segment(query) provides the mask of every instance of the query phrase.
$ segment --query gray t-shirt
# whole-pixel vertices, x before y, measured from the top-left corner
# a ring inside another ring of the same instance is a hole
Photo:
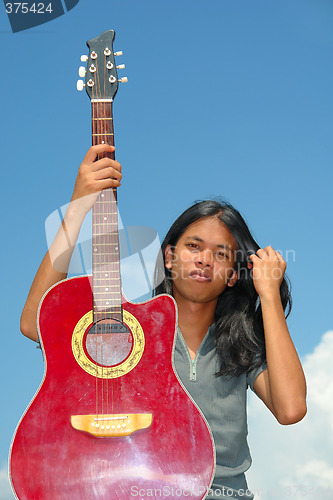
[[[191,359],[189,351],[181,332],[178,326],[174,355],[175,368],[184,386],[201,409],[209,424],[214,438],[216,449],[216,471],[213,484],[207,498],[219,500],[229,498],[243,500],[253,499],[253,494],[247,494],[247,485],[244,472],[250,467],[252,461],[247,441],[247,433],[246,390],[249,385],[253,391],[254,381],[261,372],[267,368],[266,363],[249,373],[245,373],[238,377],[229,378],[224,376],[218,377],[214,375],[218,370],[220,362],[215,348],[213,326],[208,331],[197,352],[194,360]]]

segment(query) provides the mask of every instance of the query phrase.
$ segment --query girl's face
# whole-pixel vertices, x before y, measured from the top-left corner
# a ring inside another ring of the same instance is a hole
[[[181,236],[173,250],[169,244],[165,251],[165,267],[170,270],[173,283],[173,292],[174,298],[181,297],[190,301],[206,303],[213,301],[217,302],[219,295],[229,286],[233,286],[237,280],[237,274],[234,270],[235,258],[237,247],[236,241],[225,225],[216,217],[205,217],[190,225]]]

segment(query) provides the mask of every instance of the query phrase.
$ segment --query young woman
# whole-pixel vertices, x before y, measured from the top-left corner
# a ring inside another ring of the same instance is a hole
[[[216,473],[212,489],[207,497],[212,499],[235,498],[254,498],[248,491],[244,473],[250,467],[251,459],[247,443],[246,390],[249,385],[262,400],[281,424],[292,424],[302,419],[306,412],[306,386],[303,371],[285,321],[285,309],[290,307],[290,295],[284,275],[286,264],[281,255],[271,247],[261,248],[256,244],[240,214],[230,204],[207,201],[192,206],[177,219],[169,231],[162,245],[164,260],[163,269],[156,269],[156,294],[167,292],[174,296],[178,309],[178,326],[174,361],[178,374],[186,388],[203,412],[212,430],[216,448]],[[38,305],[42,296],[49,287],[65,277],[72,250],[68,248],[68,241],[74,246],[84,217],[101,189],[120,186],[121,168],[119,162],[106,158],[96,161],[97,153],[114,150],[111,146],[102,145],[91,147],[79,169],[71,203],[65,216],[64,222],[36,275],[21,317],[21,333],[37,341],[36,320]],[[63,271],[57,271],[53,265],[57,261]]]
[[[156,270],[156,282],[160,283],[155,290],[155,294],[166,293],[173,295],[177,303],[179,316],[177,338],[174,361],[177,371],[185,387],[200,407],[210,424],[216,447],[216,471],[211,498],[254,498],[245,494],[247,487],[244,473],[252,463],[247,443],[246,392],[248,384],[263,401],[281,424],[292,424],[302,419],[306,412],[304,375],[285,322],[284,309],[292,307],[288,286],[284,276],[286,265],[281,255],[271,247],[259,248],[240,214],[229,204],[210,200],[195,204],[183,213],[171,227],[162,245],[164,268]]]

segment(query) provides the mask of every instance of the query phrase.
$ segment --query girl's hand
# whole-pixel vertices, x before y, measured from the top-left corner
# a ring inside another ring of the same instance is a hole
[[[252,270],[253,282],[256,290],[260,298],[269,297],[277,293],[279,294],[280,287],[286,270],[286,263],[280,253],[274,250],[271,246],[268,246],[264,249],[260,249],[249,257],[252,263],[248,263],[248,268]]]
[[[92,146],[88,151],[84,159],[79,168],[72,197],[72,202],[76,200],[75,205],[78,205],[83,211],[88,212],[93,205],[100,191],[107,188],[115,188],[119,187],[122,176],[120,163],[107,157],[95,161],[98,154],[114,152],[115,147],[105,144]]]

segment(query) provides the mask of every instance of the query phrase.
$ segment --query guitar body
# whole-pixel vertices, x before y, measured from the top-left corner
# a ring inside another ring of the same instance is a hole
[[[116,361],[112,367],[99,366],[99,373],[84,345],[91,325],[90,313],[93,301],[90,278],[85,276],[62,281],[51,288],[41,302],[39,313],[39,328],[45,360],[45,372],[43,382],[19,424],[12,442],[10,475],[14,492],[21,500],[93,500],[129,499],[135,497],[168,498],[172,497],[201,499],[206,497],[214,472],[214,452],[210,432],[200,412],[180,384],[173,370],[172,357],[176,319],[176,311],[173,299],[165,294],[142,304],[129,303],[124,299],[124,321],[130,333],[124,334],[129,346],[124,352],[122,361]],[[141,415],[142,420],[133,431],[132,415]],[[76,422],[77,415],[88,419],[88,423]],[[107,343],[111,337],[106,333]]]

